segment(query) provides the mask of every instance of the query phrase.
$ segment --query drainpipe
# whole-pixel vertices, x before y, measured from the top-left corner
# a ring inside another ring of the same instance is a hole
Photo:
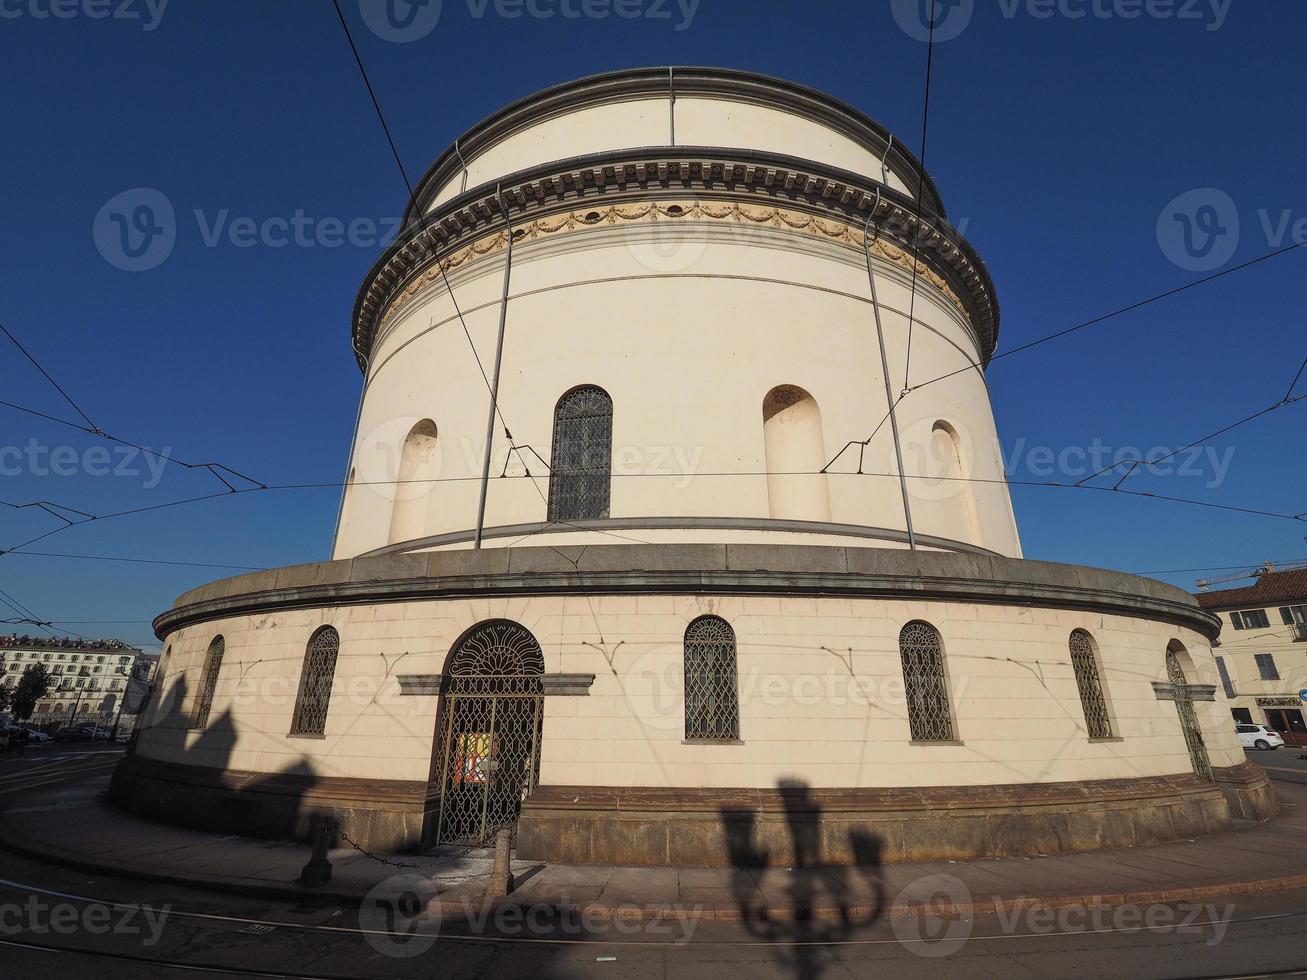
[[[882,197],[878,188],[876,200],[869,211],[864,227],[864,250],[880,354],[884,384],[892,432],[910,550],[917,550],[902,454],[900,434],[897,421],[896,406],[891,387],[881,314],[868,239],[870,224]]]
[[[506,224],[507,251],[501,298],[501,308],[494,366],[491,385],[491,396],[487,422],[485,447],[481,485],[474,545],[474,550],[481,550],[482,544],[495,417],[498,410],[497,404],[504,342],[512,260],[513,238],[513,228],[498,184],[495,195]]]

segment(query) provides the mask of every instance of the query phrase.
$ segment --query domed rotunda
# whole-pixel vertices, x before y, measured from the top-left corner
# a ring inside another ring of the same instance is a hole
[[[734,70],[653,67],[584,78],[521,99],[461,135],[420,180],[400,236],[363,279],[350,328],[364,383],[331,560],[229,578],[185,593],[154,624],[164,647],[158,690],[111,795],[134,812],[229,833],[302,838],[314,815],[331,815],[352,841],[375,851],[486,843],[510,827],[521,859],[580,863],[723,866],[747,847],[790,861],[795,821],[810,827],[820,862],[852,862],[870,833],[886,860],[1045,853],[1191,837],[1273,814],[1277,803],[1262,770],[1246,763],[1220,692],[1211,646],[1220,624],[1181,589],[1117,572],[1023,560],[984,374],[1000,325],[994,285],[977,253],[950,223],[935,184],[899,139],[851,106],[800,85]]]

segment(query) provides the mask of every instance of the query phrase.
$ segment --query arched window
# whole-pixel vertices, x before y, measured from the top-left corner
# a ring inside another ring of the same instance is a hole
[[[722,618],[715,616],[703,616],[690,623],[684,635],[685,740],[739,740],[736,643],[732,627]]]
[[[431,419],[422,419],[408,433],[401,451],[398,469],[393,487],[393,506],[388,541],[392,544],[413,540],[421,537],[428,532],[428,506],[435,485],[431,482],[439,475],[439,460],[437,427]]]
[[[934,627],[924,621],[913,621],[904,626],[900,634],[899,642],[905,685],[906,704],[912,740],[917,742],[952,741],[954,737],[940,635]]]
[[[770,390],[764,398],[762,408],[768,489],[769,513],[772,518],[824,522],[831,520],[829,495],[826,478],[818,472],[827,463],[820,409],[813,396],[803,389],[792,385],[781,385]]]
[[[969,480],[970,474],[966,465],[961,437],[951,424],[943,420],[938,420],[932,425],[931,442],[931,453],[936,461],[948,500],[956,502],[962,510],[958,524],[958,537],[973,544],[982,545],[982,532],[974,486]]]
[[[206,728],[225,650],[225,642],[223,637],[220,635],[213,638],[209,646],[200,683],[200,689],[197,693],[191,724],[192,729],[201,729]]]
[[[323,736],[328,711],[340,641],[338,632],[330,626],[322,626],[312,634],[307,644],[290,734],[294,736]]]
[[[1193,704],[1193,695],[1189,688],[1185,670],[1186,663],[1192,668],[1192,662],[1186,649],[1178,640],[1172,640],[1168,645],[1165,657],[1168,681],[1173,685],[1175,702],[1183,734],[1195,774],[1209,781],[1213,779],[1209,756]]]
[[[548,512],[549,521],[593,520],[609,517],[612,444],[613,404],[609,395],[599,387],[588,385],[572,389],[560,399],[556,407],[551,455]]]
[[[1090,634],[1081,628],[1070,633],[1069,646],[1072,664],[1079,692],[1089,738],[1111,738],[1113,733],[1103,691],[1094,642]]]

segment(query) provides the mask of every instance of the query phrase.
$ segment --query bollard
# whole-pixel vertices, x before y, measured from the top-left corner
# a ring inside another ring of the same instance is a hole
[[[330,817],[323,815],[316,815],[309,835],[312,851],[310,859],[303,868],[298,880],[300,884],[307,886],[320,886],[330,881],[332,873],[331,865],[327,857],[334,829],[334,824]]]
[[[487,887],[487,896],[492,897],[502,897],[511,893],[514,887],[513,877],[510,868],[510,849],[511,831],[507,829],[502,829],[496,834],[493,867]]]

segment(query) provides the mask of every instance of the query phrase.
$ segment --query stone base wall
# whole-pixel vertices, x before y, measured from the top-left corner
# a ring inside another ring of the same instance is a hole
[[[130,812],[157,820],[209,831],[281,840],[307,841],[315,817],[329,815],[349,838],[366,850],[413,851],[423,847],[428,806],[426,782],[332,778],[287,774],[254,773],[166,763],[129,755],[115,770],[109,792],[110,801]]]
[[[1232,819],[1264,821],[1273,817],[1279,812],[1279,803],[1273,786],[1263,767],[1250,763],[1220,768],[1214,768],[1213,772],[1216,783],[1226,797]]]
[[[1028,785],[886,789],[703,790],[607,789],[571,786],[540,787],[526,802],[518,832],[519,859],[584,864],[763,867],[823,864],[867,864],[1057,853],[1162,842],[1227,830],[1233,815],[1263,819],[1275,813],[1274,795],[1260,768],[1246,764],[1221,771],[1219,787],[1191,775]]]

